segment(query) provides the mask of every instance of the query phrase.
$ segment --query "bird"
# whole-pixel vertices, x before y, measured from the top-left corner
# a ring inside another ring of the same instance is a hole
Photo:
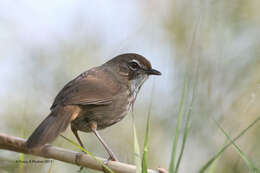
[[[128,113],[135,101],[139,91],[146,80],[152,75],[161,75],[161,72],[152,68],[151,64],[144,56],[134,53],[126,53],[117,56],[106,62],[100,66],[94,67],[82,73],[65,85],[56,96],[50,110],[49,114],[34,131],[24,145],[29,149],[37,148],[54,141],[60,134],[66,130],[69,125],[79,144],[84,147],[83,143],[78,135],[78,131],[87,132],[93,132],[109,154],[109,160],[118,161],[118,159],[100,135],[98,131],[106,128],[122,120]]]

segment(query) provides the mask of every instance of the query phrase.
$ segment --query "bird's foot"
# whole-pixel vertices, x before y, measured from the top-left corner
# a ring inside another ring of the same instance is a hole
[[[106,160],[109,161],[119,161],[115,155],[111,156],[108,156],[110,157]]]
[[[83,152],[79,152],[77,153],[76,154],[75,159],[75,163],[78,165],[80,165],[80,161],[82,156],[87,153]],[[80,166],[80,169],[76,172],[80,172],[85,168],[82,166]]]
[[[103,167],[102,165],[103,171],[104,173],[108,173],[109,172],[106,167],[107,167],[107,166],[110,160],[111,161],[119,161],[116,157],[112,157],[110,156],[107,160],[103,161]]]

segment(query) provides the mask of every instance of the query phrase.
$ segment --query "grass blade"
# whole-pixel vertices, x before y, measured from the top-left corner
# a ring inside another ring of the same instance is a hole
[[[215,159],[214,162],[210,165],[208,173],[214,173],[215,169],[216,168],[219,157]]]
[[[25,154],[24,153],[20,153],[19,156],[19,173],[24,173],[24,162]],[[22,125],[21,130],[21,137],[24,138],[25,138],[25,132],[24,125]]]
[[[187,118],[187,119],[185,123],[185,128],[182,144],[180,154],[178,158],[178,160],[176,166],[176,170],[175,172],[177,173],[178,172],[181,161],[184,151],[185,146],[189,131],[190,131],[190,126],[191,128],[190,121],[190,114]]]
[[[24,155],[25,154],[21,153],[19,155],[19,173],[24,173]]]
[[[193,106],[195,98],[197,85],[199,74],[199,63],[198,63],[196,71],[196,75],[195,82],[193,87],[192,96],[188,112],[187,114],[187,118],[185,123],[185,127],[183,139],[181,148],[180,155],[179,155],[176,167],[176,173],[178,172],[181,161],[184,151],[185,146],[187,139],[190,129],[191,125],[191,119],[190,121]]]
[[[53,164],[54,161],[52,160],[50,164],[50,166],[48,170],[48,173],[52,173],[53,166],[54,162]]]
[[[214,173],[215,171],[215,167],[216,169],[218,161],[220,157],[219,155],[212,163],[209,167],[209,169],[208,173]]]
[[[134,117],[133,106],[132,109],[132,123],[133,127],[134,139],[134,153],[135,159],[136,169],[136,173],[141,173],[142,169],[141,166],[141,157],[139,144],[137,135],[135,123]]]
[[[147,173],[148,166],[147,165],[147,157],[148,147],[149,133],[150,119],[150,115],[149,113],[147,120],[146,131],[144,145],[143,153],[142,162],[142,173]]]
[[[172,151],[171,155],[171,159],[169,169],[169,173],[175,173],[176,169],[175,171],[175,162],[177,147],[179,137],[180,133],[180,126],[182,121],[183,115],[183,110],[184,104],[186,93],[187,88],[186,83],[187,83],[186,78],[185,76],[184,83],[184,87],[183,85],[181,100],[179,108],[178,117],[176,128],[176,134],[173,141]]]
[[[216,167],[219,159],[220,158],[220,154],[212,163],[209,167],[209,169],[208,173],[214,173]],[[220,150],[223,150],[221,149],[225,147],[224,146],[225,146],[227,142],[225,142],[224,145],[223,145]]]
[[[106,171],[108,171],[110,173],[114,173],[110,168],[105,165],[104,165],[102,161],[98,159],[87,150],[86,149],[82,147],[78,144],[70,139],[62,135],[59,135],[76,147],[90,156],[106,169]]]
[[[205,172],[206,169],[221,155],[232,143],[233,142],[230,142],[226,145],[214,156],[199,170],[199,173],[201,173]],[[252,127],[260,120],[260,116],[255,120],[246,128],[239,133],[240,134],[236,136],[232,141],[234,142],[240,138],[242,136]]]
[[[243,151],[239,148],[226,132],[214,118],[214,120],[215,122],[218,127],[226,137],[232,144],[233,146],[239,154],[246,164],[248,166],[249,170],[251,170],[253,172],[259,171],[254,165],[252,161],[246,157],[246,156]]]
[[[149,144],[148,146],[149,142],[149,137],[150,121],[151,113],[152,105],[153,97],[155,82],[155,80],[153,80],[153,84],[151,97],[149,106],[148,110],[148,114],[146,128],[145,138],[144,142],[144,146],[142,160],[142,173],[147,173],[148,168],[147,163],[147,155]]]
[[[220,154],[212,163],[209,167],[208,169],[209,169],[208,173],[214,173],[215,169],[217,166],[218,161],[221,156]],[[224,148],[228,141],[227,139],[222,146],[219,151],[223,149],[221,148]]]

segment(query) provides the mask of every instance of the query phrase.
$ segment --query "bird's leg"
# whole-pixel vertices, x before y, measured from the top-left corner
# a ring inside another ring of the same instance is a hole
[[[91,122],[90,125],[90,127],[92,131],[96,136],[102,144],[108,153],[110,157],[109,156],[109,160],[116,161],[118,161],[117,157],[115,155],[105,142],[99,134],[97,130],[97,124],[95,122]]]
[[[78,129],[71,128],[72,131],[79,143],[82,148],[86,149],[83,144],[80,138],[79,137],[77,130]],[[77,153],[75,159],[75,163],[78,164],[79,163],[79,159],[80,159],[82,153]],[[82,171],[84,167],[82,165],[79,170],[78,171],[78,172]]]
[[[77,130],[73,128],[71,128],[72,131],[79,143],[82,148],[86,149],[83,144],[80,138],[79,137]]]

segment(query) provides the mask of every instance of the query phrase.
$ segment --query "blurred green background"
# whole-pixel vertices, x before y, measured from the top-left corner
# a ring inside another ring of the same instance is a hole
[[[0,0],[0,78],[1,82],[0,93],[0,132],[27,138],[43,119],[48,115],[51,104],[58,91],[70,80],[82,72],[92,67],[100,65],[111,58],[121,53],[132,52],[138,53],[148,58],[156,69],[160,70],[163,75],[159,77],[149,79],[143,86],[135,104],[136,125],[141,146],[144,138],[146,121],[150,100],[153,99],[151,118],[148,159],[149,167],[155,169],[160,166],[168,169],[177,116],[185,74],[188,74],[188,103],[192,88],[197,82],[195,102],[192,111],[192,125],[180,167],[180,172],[197,172],[221,147],[226,140],[225,136],[217,127],[213,119],[218,121],[231,137],[234,137],[260,115],[260,0],[165,0],[159,1],[153,0],[103,1],[63,1],[59,0],[35,1],[30,0],[10,1]],[[134,163],[133,134],[130,114],[119,123],[100,132],[103,137],[122,162]],[[260,169],[260,124],[258,123],[236,142],[240,148],[255,165]],[[234,148],[230,147],[221,157],[217,165],[216,172],[231,173],[244,173],[249,171],[246,165]],[[15,161],[19,159],[19,154],[11,152],[0,150],[0,172],[19,172],[19,166]],[[90,153],[102,157],[108,157],[103,148],[94,135],[79,132]],[[47,173],[51,164],[24,164],[23,172]],[[52,172],[76,172],[79,167],[54,160]],[[59,137],[53,144],[61,147],[76,150],[71,144]],[[64,135],[77,141],[68,128]],[[44,159],[26,155],[25,160],[34,159],[39,160]],[[152,87],[154,82],[155,89],[152,94]],[[196,80],[196,74],[197,69],[199,76]],[[185,111],[189,109],[186,102]],[[87,172],[96,172],[89,170],[83,170]]]

